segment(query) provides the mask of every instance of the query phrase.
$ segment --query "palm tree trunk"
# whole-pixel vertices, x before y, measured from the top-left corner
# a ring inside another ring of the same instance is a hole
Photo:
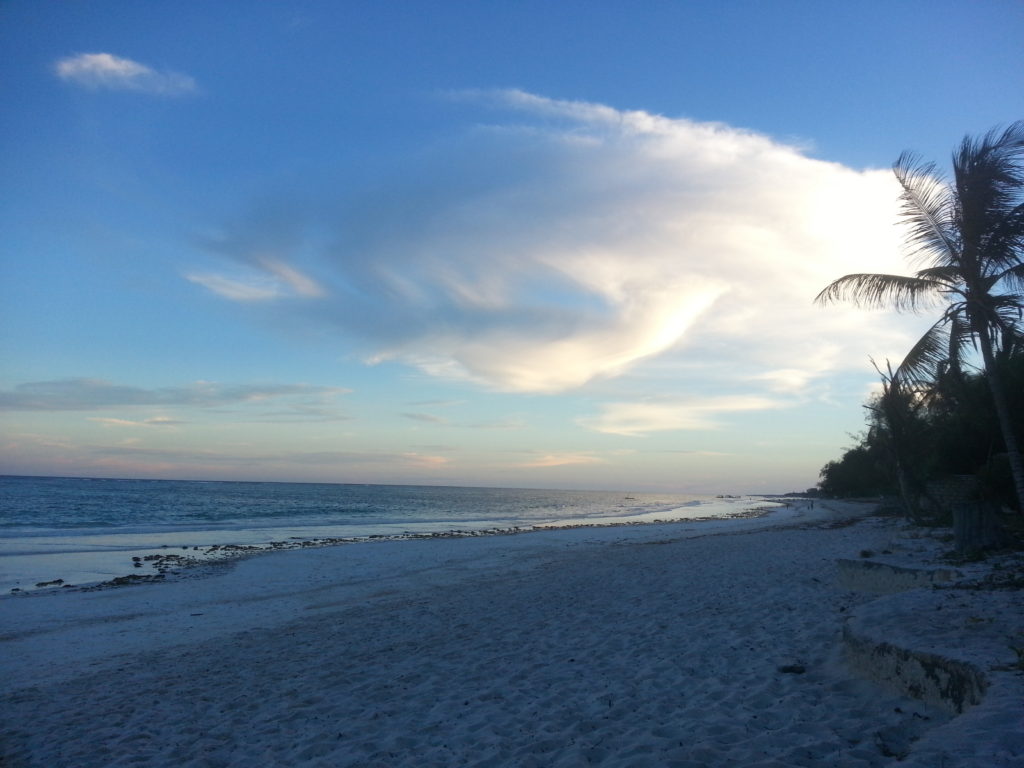
[[[988,381],[1008,457],[1015,488],[1019,513],[1024,515],[1024,468],[1018,442],[1014,431],[1008,403],[1000,374],[997,368],[990,335],[986,327],[980,334],[980,344]]]

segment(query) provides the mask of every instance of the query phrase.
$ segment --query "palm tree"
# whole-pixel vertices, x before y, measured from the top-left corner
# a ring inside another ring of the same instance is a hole
[[[887,360],[885,372],[872,360],[873,365],[881,378],[881,393],[865,405],[870,414],[866,442],[880,447],[885,454],[894,472],[900,497],[909,516],[914,522],[921,522],[923,518],[920,502],[922,495],[934,505],[924,481],[926,474],[926,447],[928,440],[925,420],[922,413],[927,402],[906,386]]]
[[[940,317],[916,343],[894,374],[914,389],[928,386],[942,366],[957,373],[969,348],[980,352],[1012,470],[1019,509],[1024,513],[1024,469],[997,360],[1019,346],[1024,336],[1021,320],[1024,303],[1024,121],[1018,121],[1002,131],[993,130],[977,140],[966,136],[953,156],[954,182],[948,183],[936,171],[935,165],[904,152],[892,167],[901,188],[901,217],[910,229],[906,240],[911,256],[923,267],[911,276],[880,274],[849,274],[831,283],[814,300],[820,304],[845,300],[872,307],[893,306],[899,311],[916,311],[935,304],[945,307]]]

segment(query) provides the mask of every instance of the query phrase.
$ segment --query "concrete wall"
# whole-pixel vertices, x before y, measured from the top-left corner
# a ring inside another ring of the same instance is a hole
[[[959,715],[966,709],[981,702],[988,683],[982,673],[973,665],[934,654],[901,647],[885,642],[880,642],[869,634],[861,634],[853,621],[844,626],[843,638],[845,654],[850,667],[859,675],[894,690]]]
[[[988,683],[980,670],[972,664],[913,646],[917,644],[905,634],[921,619],[912,613],[901,616],[886,615],[890,623],[887,627],[872,610],[873,603],[869,603],[849,616],[843,630],[844,652],[852,672],[901,693],[957,714],[981,701]],[[962,575],[953,569],[918,569],[901,567],[867,560],[842,559],[837,561],[839,583],[844,588],[871,594],[888,595],[932,586],[957,579]],[[889,640],[894,636],[902,638],[894,642]],[[920,629],[930,634],[925,626]]]

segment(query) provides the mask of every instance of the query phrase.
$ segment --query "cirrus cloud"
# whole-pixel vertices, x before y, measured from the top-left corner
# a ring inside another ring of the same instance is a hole
[[[280,259],[263,254],[247,255],[247,271],[235,277],[205,273],[189,273],[184,275],[185,279],[203,286],[221,297],[240,302],[261,301],[291,297],[306,298],[320,298],[326,296],[326,291],[317,281]]]

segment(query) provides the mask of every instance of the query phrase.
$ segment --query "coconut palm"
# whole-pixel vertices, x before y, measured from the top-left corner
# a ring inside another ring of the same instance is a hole
[[[1024,326],[1021,321],[1024,304],[1024,121],[1018,121],[1002,131],[994,130],[977,140],[966,136],[953,156],[953,183],[946,182],[937,172],[934,164],[924,162],[911,153],[903,153],[892,167],[901,188],[901,216],[909,229],[906,241],[912,259],[922,268],[910,276],[882,274],[849,274],[831,283],[815,299],[822,304],[845,300],[873,307],[892,306],[899,311],[915,311],[936,305],[943,307],[942,315],[916,343],[894,374],[911,387],[922,388],[932,381],[941,367],[957,373],[970,349],[980,351],[1011,466],[1019,508],[1024,512],[1024,468],[997,362],[1024,340]]]
[[[900,497],[910,518],[916,522],[923,521],[920,499],[924,496],[934,505],[924,481],[927,471],[927,422],[924,416],[926,401],[905,385],[887,359],[885,372],[872,360],[873,364],[881,379],[881,392],[864,406],[870,414],[866,442],[879,447],[884,453],[894,472]]]

